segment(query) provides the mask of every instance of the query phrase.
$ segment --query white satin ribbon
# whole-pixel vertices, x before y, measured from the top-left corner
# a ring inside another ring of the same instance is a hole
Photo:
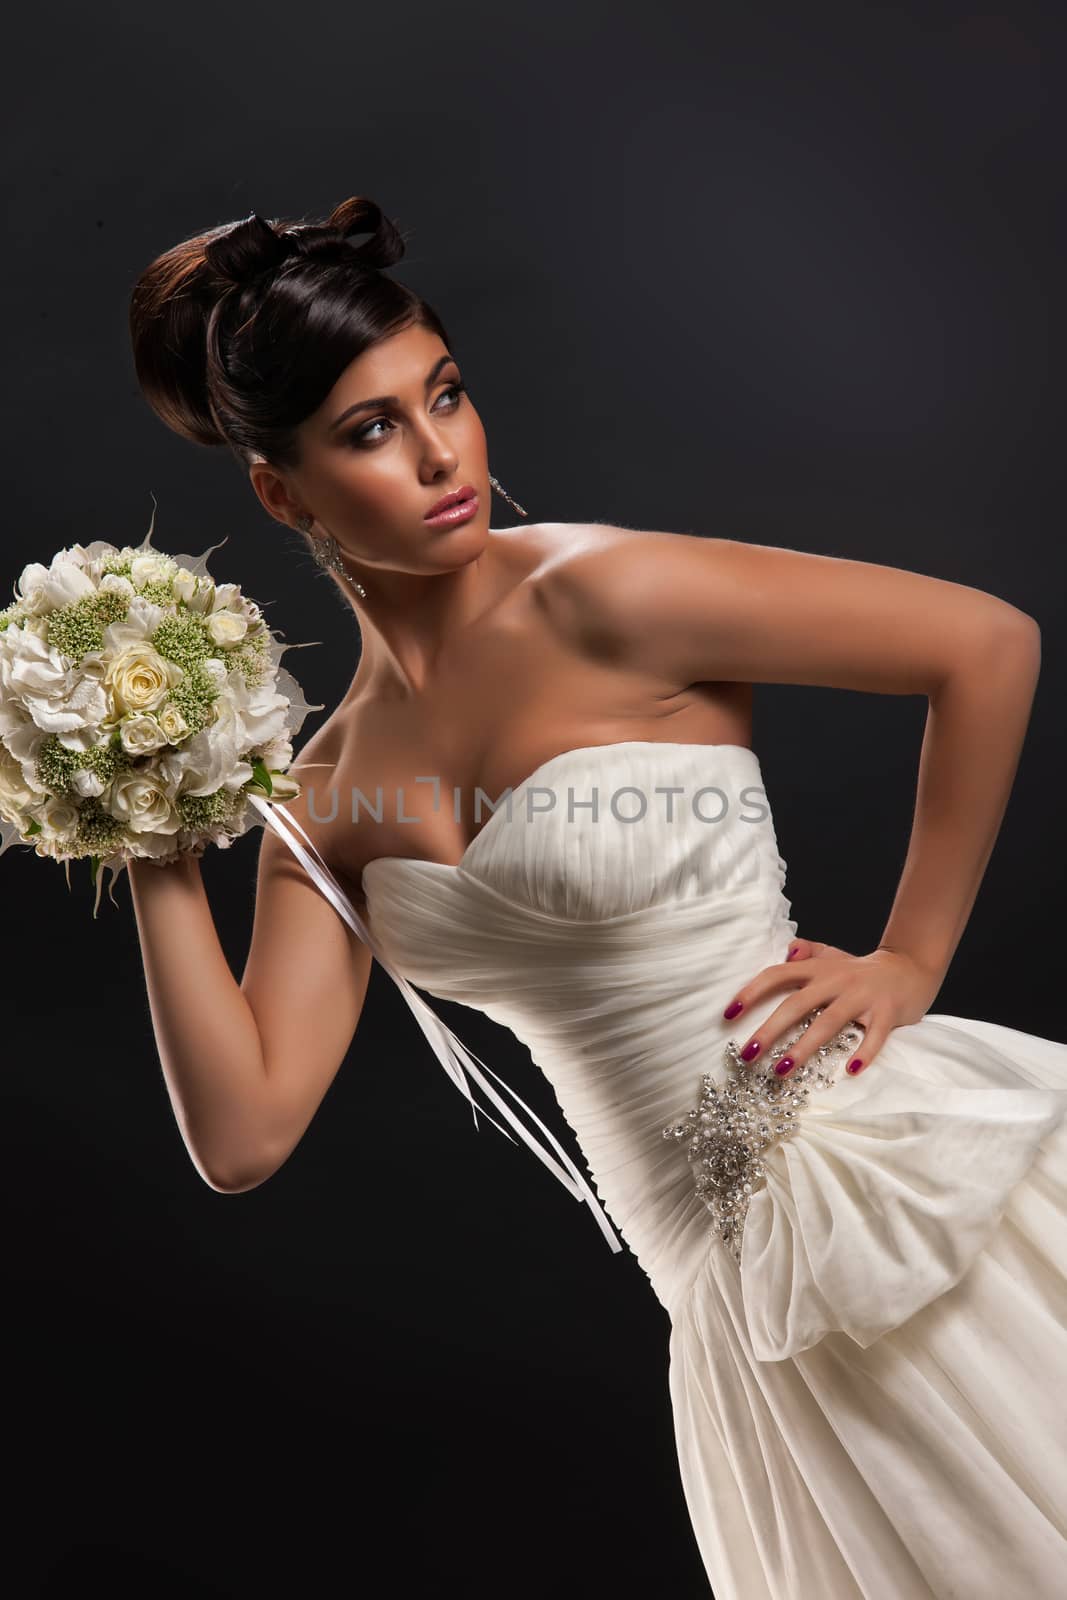
[[[402,992],[442,1067],[471,1104],[476,1132],[478,1112],[514,1143],[511,1134],[475,1102],[465,1074],[470,1074],[535,1155],[546,1165],[574,1198],[589,1205],[613,1252],[618,1253],[623,1248],[593,1191],[551,1131],[504,1080],[468,1051],[459,1039],[375,945],[366,924],[335,879],[308,834],[281,802],[269,802],[257,795],[248,796],[273,831],[288,844],[313,881],[349,927],[357,933]],[[480,1065],[498,1082],[537,1125],[561,1159],[557,1162],[535,1139],[478,1070]],[[310,848],[305,849],[289,831],[289,827],[298,831]]]

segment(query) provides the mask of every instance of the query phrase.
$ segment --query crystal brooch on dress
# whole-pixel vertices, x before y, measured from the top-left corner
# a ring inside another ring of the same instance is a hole
[[[728,1041],[724,1053],[729,1076],[720,1087],[707,1072],[701,1079],[702,1094],[698,1106],[686,1114],[685,1120],[662,1129],[664,1139],[689,1140],[687,1159],[700,1167],[695,1180],[696,1191],[714,1217],[719,1237],[740,1265],[744,1224],[751,1196],[765,1180],[762,1152],[798,1130],[798,1112],[807,1104],[811,1088],[833,1086],[838,1065],[860,1044],[865,1028],[854,1020],[783,1078],[776,1075],[773,1067],[824,1008],[817,1007],[806,1015],[787,1039],[772,1048],[758,1066],[742,1062],[736,1040]]]

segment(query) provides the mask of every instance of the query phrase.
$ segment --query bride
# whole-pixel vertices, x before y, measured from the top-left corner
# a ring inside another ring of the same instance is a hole
[[[269,516],[304,539],[358,619],[362,650],[349,690],[292,767],[303,793],[286,806],[265,804],[251,949],[239,984],[222,953],[196,859],[129,865],[155,1035],[175,1115],[192,1160],[208,1185],[231,1194],[266,1182],[300,1141],[351,1044],[376,956],[396,978],[458,1087],[473,1073],[509,1125],[591,1211],[614,1249],[630,1248],[670,1317],[670,1392],[680,1473],[696,1540],[717,1600],[1058,1597],[1067,1567],[1067,1046],[993,1023],[930,1012],[970,915],[1011,792],[1040,668],[1036,621],[991,594],[906,571],[718,538],[559,522],[491,529],[486,435],[439,316],[385,271],[403,256],[403,237],[369,198],[353,197],[319,224],[246,219],[182,241],[148,266],[133,291],[130,326],[139,381],[157,415],[189,441],[229,447]],[[858,955],[798,936],[750,728],[754,681],[928,697],[911,841],[897,894],[877,948]],[[550,1082],[596,1186],[533,1137],[413,986],[476,1008],[513,1030]]]

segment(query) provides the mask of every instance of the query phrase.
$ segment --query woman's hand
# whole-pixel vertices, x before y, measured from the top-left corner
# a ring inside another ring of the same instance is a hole
[[[786,1076],[854,1020],[864,1027],[863,1055],[848,1062],[847,1070],[853,1074],[869,1066],[895,1026],[920,1021],[939,991],[943,975],[927,971],[908,955],[881,946],[866,956],[856,956],[829,944],[798,938],[793,941],[786,961],[763,969],[738,992],[723,1014],[727,1021],[760,1005],[766,998],[784,987],[795,991],[753,1028],[740,1053],[745,1061],[757,1060],[765,1048],[790,1031],[817,1007],[823,1008],[775,1066],[779,1075]]]

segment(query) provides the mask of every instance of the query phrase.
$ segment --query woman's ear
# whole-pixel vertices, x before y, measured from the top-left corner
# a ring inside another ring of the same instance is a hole
[[[249,477],[253,491],[271,517],[288,527],[293,528],[303,509],[292,497],[285,479],[261,457],[255,457],[249,466]]]

